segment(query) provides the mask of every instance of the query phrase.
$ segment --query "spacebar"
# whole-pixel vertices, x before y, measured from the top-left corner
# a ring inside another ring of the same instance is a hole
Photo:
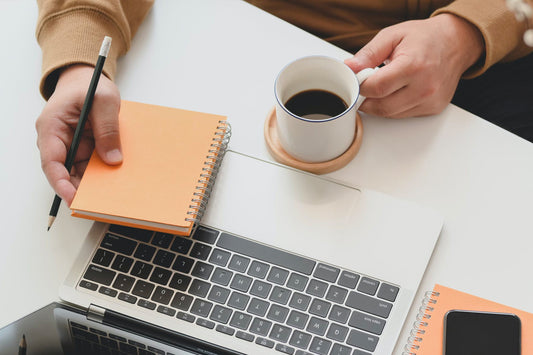
[[[217,242],[217,246],[238,253],[267,262],[299,272],[307,275],[311,274],[316,263],[312,260],[296,255],[258,243],[226,233],[221,233]]]

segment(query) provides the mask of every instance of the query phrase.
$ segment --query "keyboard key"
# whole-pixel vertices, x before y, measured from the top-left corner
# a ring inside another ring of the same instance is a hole
[[[215,329],[219,332],[223,333],[224,334],[230,335],[230,336],[234,334],[235,333],[235,329],[229,327],[221,324],[218,324]]]
[[[303,311],[306,311],[309,305],[311,300],[310,296],[295,292],[293,295],[289,304],[290,307],[293,308]]]
[[[158,267],[156,267],[153,272],[150,278],[150,281],[157,283],[161,285],[166,285],[168,282],[172,274],[172,271]]]
[[[386,322],[385,320],[355,311],[354,311],[351,316],[348,324],[352,327],[360,329],[377,335],[381,335]]]
[[[169,284],[169,287],[182,291],[186,291],[191,281],[191,277],[187,276],[188,275],[183,275],[179,273],[174,273],[172,279]]]
[[[127,255],[131,255],[137,246],[137,242],[126,238],[107,233],[101,243],[101,247],[123,254]]]
[[[315,298],[311,304],[311,305],[309,309],[309,313],[322,317],[326,317],[331,307],[331,303],[325,301],[320,299]]]
[[[150,241],[152,234],[153,236],[153,231],[135,228],[117,225],[110,225],[109,230],[107,231],[114,233],[126,236],[133,239],[146,243]]]
[[[155,287],[155,285],[138,279],[132,291],[133,294],[137,296],[145,298],[149,298],[152,292]]]
[[[160,286],[158,286],[154,292],[151,299],[156,302],[166,305],[169,303],[173,295],[174,291],[171,290]]]
[[[287,320],[287,324],[293,327],[295,327],[299,329],[304,329],[309,317],[308,315],[297,311],[292,310]]]
[[[207,294],[210,288],[210,284],[206,282],[196,279],[194,279],[191,284],[189,291],[190,294],[201,297],[206,297]]]
[[[386,300],[392,302],[394,302],[396,298],[399,291],[399,288],[385,283],[382,283],[377,295],[378,297]]]
[[[254,318],[250,327],[249,331],[258,335],[265,336],[267,336],[269,332],[272,325],[272,322],[259,318],[255,317],[257,318]]]
[[[228,266],[231,269],[238,272],[244,273],[247,269],[248,266],[250,262],[250,259],[239,255],[233,255]]]
[[[261,300],[257,298],[252,298],[252,299],[247,309],[248,312],[261,317],[265,315],[268,309],[269,305],[269,303],[265,301]]]
[[[379,300],[363,294],[351,291],[346,301],[346,306],[385,318],[389,316],[393,305],[385,301]]]
[[[156,306],[156,304],[154,303],[143,299],[139,299],[138,303],[137,304],[141,307],[146,308],[151,310],[155,310]]]
[[[187,322],[192,323],[195,321],[196,317],[191,315],[187,313],[182,312],[178,312],[176,316],[176,318],[183,320]]]
[[[269,265],[258,261],[253,261],[249,269],[247,274],[251,276],[256,277],[261,279],[265,278],[269,268]]]
[[[102,249],[99,248],[95,254],[92,260],[93,263],[106,267],[108,267],[110,264],[112,260],[115,255],[115,253]]]
[[[344,342],[348,333],[349,328],[333,323],[330,327],[327,333],[327,338],[340,342]]]
[[[275,324],[272,328],[272,329],[269,335],[269,338],[280,342],[287,342],[291,333],[292,329],[288,327],[279,324]]]
[[[294,353],[295,349],[284,344],[282,344],[278,343],[277,345],[276,343],[275,349],[280,352],[291,355],[295,354]]]
[[[109,286],[113,280],[116,274],[116,272],[91,264],[88,268],[84,275],[85,279]]]
[[[238,338],[251,342],[254,340],[255,336],[254,336],[251,334],[240,331],[237,331],[236,336]]]
[[[353,329],[352,329],[350,333],[346,342],[350,345],[358,347],[365,350],[373,352],[377,346],[379,338],[375,336]]]
[[[175,252],[177,252],[184,255],[188,253],[192,244],[192,240],[177,236],[176,237],[173,242],[170,249]]]
[[[137,301],[137,297],[133,296],[132,295],[121,292],[118,296],[118,299],[126,302],[131,304],[135,304]]]
[[[291,295],[292,291],[289,290],[285,288],[283,288],[279,286],[275,286],[269,298],[270,301],[278,303],[283,305],[287,304],[288,301]]]
[[[132,269],[131,274],[132,275],[140,278],[147,279],[153,267],[152,265],[140,261],[136,261]]]
[[[125,343],[119,343],[119,348],[122,354],[137,355],[137,348],[132,345]]]
[[[325,264],[319,263],[317,266],[315,271],[313,275],[315,277],[322,280],[334,283],[337,279],[338,276],[340,272],[340,269]]]
[[[205,280],[209,279],[209,278],[214,267],[212,265],[201,262],[197,262],[194,267],[191,273],[192,276],[198,277]]]
[[[230,288],[235,289],[243,292],[247,292],[252,282],[252,278],[243,275],[237,274],[235,274],[231,283]]]
[[[267,298],[269,294],[272,287],[272,285],[268,283],[259,280],[255,280],[252,285],[250,292],[253,295],[262,298]]]
[[[371,295],[375,295],[378,287],[379,285],[379,281],[371,279],[367,277],[363,277],[361,280],[357,289],[358,291]]]
[[[165,233],[157,232],[156,233],[151,243],[151,244],[161,248],[166,249],[169,247],[172,242],[173,238],[173,235]]]
[[[309,284],[306,290],[306,293],[310,294],[317,297],[322,298],[326,292],[327,288],[328,285],[324,282],[316,280],[317,279],[312,279]]]
[[[289,344],[296,347],[303,349],[306,349],[311,341],[311,335],[309,334],[298,331],[294,331],[290,339]]]
[[[308,277],[299,274],[293,273],[292,273],[287,283],[287,287],[294,289],[298,291],[304,291],[305,288],[309,279]]]
[[[343,271],[340,276],[338,282],[339,285],[343,286],[348,288],[355,289],[355,288],[360,276],[354,273],[347,271]]]
[[[152,246],[143,243],[139,243],[135,252],[134,257],[148,262],[151,261],[152,258],[156,250],[156,248]]]
[[[173,308],[166,307],[162,305],[161,305],[157,308],[157,312],[173,317],[176,313],[176,310],[172,309]]]
[[[270,272],[266,280],[279,285],[284,285],[289,273],[288,271],[277,267],[272,267]]]
[[[195,299],[190,310],[190,312],[199,316],[206,317],[208,316],[211,309],[213,305],[213,303],[199,299]]]
[[[221,286],[214,285],[209,293],[208,298],[210,300],[221,304],[225,304],[225,303],[228,298],[230,293],[230,289],[219,287]]]
[[[190,296],[179,292],[175,292],[174,298],[171,304],[171,306],[180,310],[187,311],[188,311],[189,308],[193,301],[193,297]]]
[[[215,327],[215,323],[208,320],[202,318],[198,318],[196,322],[196,324],[209,329],[213,329]]]
[[[303,274],[310,275],[316,263],[315,261],[277,249],[226,233],[221,233],[217,242],[218,247],[225,249],[254,258],[296,271]]]
[[[123,274],[119,274],[114,282],[112,287],[119,290],[126,292],[130,291],[135,281],[135,279],[134,278]]]
[[[204,244],[196,242],[194,244],[190,253],[190,256],[197,259],[203,260],[207,260],[212,248],[211,246]]]
[[[348,292],[346,289],[333,285],[331,285],[326,295],[326,299],[333,302],[341,304],[343,304]]]
[[[274,346],[274,342],[270,340],[261,337],[257,337],[255,343],[259,345],[261,345],[268,348],[273,348]]]
[[[79,285],[79,286],[90,290],[95,291],[97,290],[98,286],[97,284],[86,280],[82,280]]]
[[[316,354],[323,355],[327,355],[332,344],[332,342],[322,338],[314,337],[309,348],[309,351]]]
[[[230,253],[217,248],[215,248],[211,254],[209,261],[210,262],[217,265],[225,267],[228,262],[230,257]]]
[[[192,239],[201,241],[210,244],[214,244],[219,233],[219,232],[213,229],[203,226],[198,226],[198,227],[192,237]]]
[[[165,250],[160,249],[154,258],[153,263],[157,265],[161,266],[165,268],[169,268],[172,264],[176,255],[176,254],[173,253]]]
[[[211,280],[213,282],[221,285],[226,286],[228,285],[234,273],[228,270],[217,267],[213,273]]]
[[[324,335],[329,325],[329,322],[325,320],[317,318],[318,317],[311,317],[311,318],[306,329],[309,332],[320,336]]]
[[[120,271],[118,272],[128,273],[134,260],[131,258],[125,256],[119,255],[115,258],[115,259],[111,267],[115,270]]]
[[[175,270],[184,273],[189,273],[194,263],[194,260],[189,258],[182,255],[178,255],[172,267]]]
[[[105,337],[101,337],[100,339],[100,343],[104,346],[111,349],[118,349],[118,342],[112,339],[107,338]]]
[[[346,323],[350,315],[351,311],[347,308],[336,305],[335,304],[332,308],[328,318],[329,319],[336,322],[341,323]]]
[[[237,292],[233,292],[230,297],[230,298],[228,302],[228,306],[241,310],[244,310],[246,307],[250,298],[250,296]]]
[[[158,355],[165,355],[165,352],[162,350],[157,348],[151,347],[153,346],[148,346],[148,350]]]
[[[99,293],[112,297],[114,297],[116,296],[118,292],[117,291],[107,287],[103,286],[101,286],[99,290]]]
[[[232,310],[228,308],[224,307],[220,305],[215,305],[215,306],[212,312],[211,311],[210,319],[216,321],[220,323],[226,324],[229,320],[232,313]]]
[[[339,344],[334,344],[331,351],[330,355],[352,355],[352,348]],[[359,352],[358,354],[356,349],[353,355],[359,355]],[[368,355],[367,353],[364,354]]]
[[[230,324],[232,326],[243,330],[247,330],[252,318],[251,316],[240,312],[235,311],[231,319]]]
[[[289,311],[289,309],[275,304],[272,304],[268,312],[267,317],[270,321],[271,320],[281,323],[284,323],[288,315]]]

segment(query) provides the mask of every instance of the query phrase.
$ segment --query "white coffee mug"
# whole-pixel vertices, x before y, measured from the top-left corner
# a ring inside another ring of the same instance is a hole
[[[275,85],[277,131],[281,145],[285,151],[295,159],[308,163],[315,163],[328,161],[336,158],[344,153],[350,146],[354,140],[356,129],[356,111],[365,99],[360,93],[360,84],[378,69],[372,68],[365,69],[356,74],[342,61],[324,56],[309,56],[295,60],[284,67],[279,73]],[[286,106],[287,101],[297,94],[309,90],[324,90],[339,96],[346,103],[347,109],[336,116],[313,119],[308,116],[301,117],[288,110]]]

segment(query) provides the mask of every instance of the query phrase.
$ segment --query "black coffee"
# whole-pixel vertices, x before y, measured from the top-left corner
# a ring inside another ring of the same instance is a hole
[[[316,89],[312,89],[297,93],[288,100],[285,104],[285,106],[289,111],[298,116],[314,120],[318,120],[325,119],[336,116],[344,112],[348,107],[345,101],[340,97],[335,94],[325,90]]]

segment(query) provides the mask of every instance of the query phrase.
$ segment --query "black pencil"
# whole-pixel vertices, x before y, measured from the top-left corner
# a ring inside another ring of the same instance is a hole
[[[111,37],[105,36],[105,37],[102,43],[99,55],[82,109],[80,115],[70,148],[69,148],[65,163],[65,167],[69,173],[70,173],[78,148],[84,127],[89,115],[97,86],[107,56],[111,45]],[[49,215],[48,229],[49,231],[57,215],[61,201],[61,198],[56,193]]]
[[[18,355],[26,355],[27,344],[26,341],[25,335],[23,334],[22,338],[19,344]]]

